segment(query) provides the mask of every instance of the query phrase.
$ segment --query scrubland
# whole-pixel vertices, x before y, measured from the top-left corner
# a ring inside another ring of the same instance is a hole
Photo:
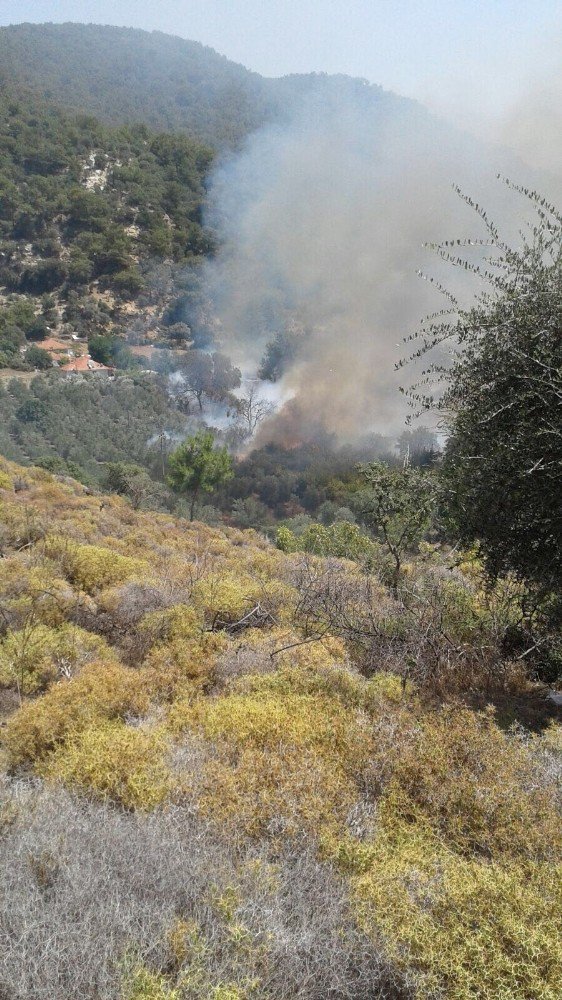
[[[0,683],[2,779],[0,796],[1,912],[0,995],[11,1000],[93,998],[132,1000],[243,1000],[387,998],[558,1000],[562,992],[559,780],[561,737],[544,689],[525,674],[523,661],[509,660],[503,639],[517,612],[518,586],[506,579],[487,589],[477,560],[427,543],[405,564],[399,592],[390,589],[384,551],[372,542],[368,563],[279,550],[257,533],[191,523],[162,514],[134,511],[122,497],[94,495],[77,482],[0,460]]]

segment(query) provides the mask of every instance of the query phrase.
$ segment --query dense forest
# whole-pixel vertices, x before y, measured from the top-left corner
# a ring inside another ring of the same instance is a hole
[[[390,114],[397,106],[409,105],[423,116],[422,107],[359,79],[321,74],[295,75],[279,79],[267,79],[240,66],[201,44],[161,33],[113,27],[67,23],[38,25],[20,24],[0,29],[0,74],[4,84],[32,89],[37,95],[77,112],[93,114],[111,125],[141,121],[156,130],[181,131],[216,149],[239,145],[247,135],[266,122],[277,120],[308,94],[319,92],[324,100],[337,93],[360,92],[366,102],[381,102]]]
[[[213,249],[212,237],[202,226],[205,179],[212,157],[211,150],[185,137],[152,133],[144,125],[110,129],[89,116],[71,116],[14,88],[4,92],[0,100],[0,284],[4,293],[5,308],[1,319],[0,362],[12,366],[26,337],[37,342],[58,325],[83,335],[106,333],[121,334],[136,327],[139,336],[168,309],[171,317],[163,319],[163,326],[173,326],[174,303],[179,300],[185,305],[180,317],[203,323],[196,265]],[[186,341],[190,333],[185,321],[180,328],[176,322],[176,342]],[[167,336],[152,331],[152,339]]]
[[[77,111],[91,113],[112,124],[142,122],[159,130],[183,130],[200,140],[215,146],[237,142],[263,122],[268,106],[266,81],[208,48],[197,43],[156,32],[151,33],[130,29],[68,23],[61,25],[16,25],[0,30],[0,62],[4,84],[16,82],[32,88],[42,96]]]
[[[4,1000],[484,1000],[559,1000],[562,990],[560,948],[562,587],[561,442],[562,214],[539,194],[507,183],[534,219],[514,246],[503,241],[485,209],[465,197],[485,227],[485,240],[434,243],[439,263],[476,276],[486,289],[463,308],[445,288],[448,304],[404,336],[401,370],[414,421],[383,435],[370,418],[347,439],[299,420],[279,385],[312,336],[301,316],[283,314],[250,374],[226,355],[216,308],[202,277],[219,244],[204,222],[210,171],[215,160],[314,90],[317,110],[347,88],[391,114],[399,99],[359,80],[311,75],[269,82],[195,43],[155,33],[81,25],[20,25],[0,30],[0,463],[0,996]],[[288,406],[290,435],[274,428]]]

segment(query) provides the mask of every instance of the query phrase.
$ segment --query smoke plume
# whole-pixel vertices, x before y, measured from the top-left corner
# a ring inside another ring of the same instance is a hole
[[[557,37],[558,66],[554,70],[535,75],[508,110],[502,123],[501,133],[502,140],[516,150],[526,163],[545,171],[554,178],[562,176],[562,70],[559,64],[559,57],[562,34]]]
[[[215,171],[210,222],[218,229],[223,248],[209,272],[209,284],[219,312],[225,348],[245,371],[256,370],[266,343],[289,317],[307,331],[296,359],[282,379],[283,398],[290,399],[262,429],[261,438],[291,442],[313,436],[320,429],[336,434],[341,442],[353,442],[370,430],[395,433],[403,424],[406,407],[397,385],[405,376],[393,369],[403,352],[402,338],[411,333],[425,314],[446,304],[429,284],[418,279],[418,268],[441,277],[436,259],[422,246],[426,242],[481,234],[477,219],[451,188],[456,182],[479,203],[490,206],[496,221],[513,217],[513,194],[496,181],[497,172],[510,173],[515,181],[526,182],[499,151],[490,149],[424,111],[420,106],[364,85],[325,94],[321,77],[316,88],[283,125],[268,127],[251,137],[243,151]],[[456,272],[445,276],[445,283],[458,293]]]

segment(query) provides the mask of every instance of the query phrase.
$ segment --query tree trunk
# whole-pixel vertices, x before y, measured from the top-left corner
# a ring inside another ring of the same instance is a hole
[[[191,502],[190,507],[190,521],[194,521],[195,509],[198,495],[198,491],[196,489],[193,493]]]

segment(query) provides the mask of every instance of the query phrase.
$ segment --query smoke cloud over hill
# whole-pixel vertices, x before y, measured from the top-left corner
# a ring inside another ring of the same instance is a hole
[[[419,267],[441,278],[437,261],[422,243],[482,234],[477,219],[451,189],[454,182],[489,210],[495,221],[509,220],[514,212],[514,195],[496,181],[497,172],[510,173],[516,182],[529,180],[511,169],[504,154],[491,151],[407,101],[389,114],[383,97],[371,98],[368,87],[328,100],[314,94],[285,126],[269,127],[251,137],[241,154],[218,167],[213,181],[211,222],[218,230],[224,245],[208,276],[219,313],[226,348],[245,369],[256,368],[267,341],[290,317],[305,331],[298,354],[283,378],[283,395],[293,397],[262,429],[261,438],[291,440],[313,435],[319,427],[337,434],[341,441],[352,441],[371,429],[392,433],[403,424],[406,408],[394,365],[403,353],[402,338],[412,332],[426,313],[444,305],[431,285],[417,277]],[[474,290],[453,271],[444,278],[449,288]]]

